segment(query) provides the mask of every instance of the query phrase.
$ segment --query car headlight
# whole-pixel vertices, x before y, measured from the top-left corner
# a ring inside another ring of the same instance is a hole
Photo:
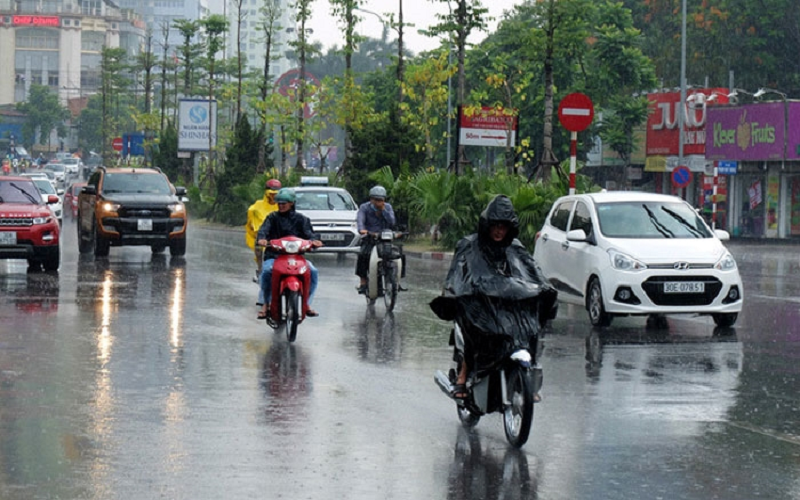
[[[735,270],[737,267],[735,260],[732,255],[728,252],[726,252],[721,259],[717,261],[714,267],[718,270],[724,271],[728,271]]]
[[[171,213],[175,214],[179,214],[185,212],[185,208],[183,204],[181,203],[174,203],[167,206]]]
[[[110,202],[102,202],[101,206],[101,210],[104,212],[117,212],[121,206],[119,204]]]
[[[647,266],[643,263],[626,254],[620,252],[613,249],[608,250],[611,261],[611,266],[615,269],[625,271],[639,271],[646,270]]]
[[[33,224],[36,225],[40,225],[49,223],[50,217],[34,217],[33,220]]]

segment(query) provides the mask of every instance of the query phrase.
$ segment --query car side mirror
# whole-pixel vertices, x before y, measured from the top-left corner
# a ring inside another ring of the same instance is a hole
[[[63,190],[65,189],[57,189],[56,191],[57,195],[61,196],[62,195],[63,195],[65,191]]]
[[[51,194],[49,196],[48,194],[47,204],[56,204],[60,202],[58,196]]]
[[[81,193],[90,195],[94,195],[98,192],[96,192],[96,187],[92,185],[87,185],[89,186],[85,186],[81,189]]]
[[[714,229],[713,231],[716,236],[719,240],[724,241],[730,240],[730,233],[724,230],[720,229]]]
[[[175,187],[175,192],[176,196],[180,197],[184,197],[186,194],[186,188],[184,187]]]
[[[587,235],[583,229],[574,229],[576,230],[571,230],[567,233],[566,238],[568,241],[581,242],[587,242]]]

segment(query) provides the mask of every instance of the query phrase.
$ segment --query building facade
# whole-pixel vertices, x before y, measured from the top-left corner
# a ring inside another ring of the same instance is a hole
[[[0,105],[21,102],[27,97],[31,84],[35,83],[49,86],[65,106],[70,99],[79,99],[96,92],[99,87],[102,47],[123,48],[132,56],[141,50],[145,26],[143,20],[133,11],[122,9],[108,0],[0,0],[0,100]]]

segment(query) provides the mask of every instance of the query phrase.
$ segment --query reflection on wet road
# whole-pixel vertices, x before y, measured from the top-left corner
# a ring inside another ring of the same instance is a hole
[[[643,318],[621,318],[604,331],[590,329],[584,310],[564,305],[545,338],[543,403],[537,404],[530,441],[520,452],[507,447],[499,416],[486,416],[471,433],[460,427],[454,406],[432,382],[433,372],[450,364],[449,326],[430,314],[426,304],[439,292],[447,263],[410,259],[408,292],[401,294],[395,313],[387,313],[380,301],[371,308],[355,292],[354,257],[312,256],[322,275],[315,306],[322,316],[302,322],[294,345],[257,321],[251,257],[239,232],[194,228],[185,259],[153,254],[147,248],[112,248],[108,259],[77,255],[73,223],[66,221],[63,263],[59,273],[28,273],[24,261],[0,261],[0,499],[215,499],[219,498],[478,499],[521,498],[584,499],[649,498],[751,500],[800,498],[800,444],[798,416],[800,380],[800,286],[795,278],[800,265],[792,247],[732,245],[745,281],[745,310],[734,329],[715,329],[710,317],[669,317],[667,329],[648,328]]]

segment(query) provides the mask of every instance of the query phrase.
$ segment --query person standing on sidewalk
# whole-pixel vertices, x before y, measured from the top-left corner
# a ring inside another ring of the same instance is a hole
[[[254,282],[258,282],[262,270],[263,258],[263,247],[256,244],[257,234],[259,229],[269,214],[277,210],[278,206],[275,200],[275,196],[282,187],[281,181],[275,179],[269,179],[265,185],[265,192],[263,198],[255,202],[248,208],[245,239],[247,244],[254,252],[254,256],[257,266]]]

